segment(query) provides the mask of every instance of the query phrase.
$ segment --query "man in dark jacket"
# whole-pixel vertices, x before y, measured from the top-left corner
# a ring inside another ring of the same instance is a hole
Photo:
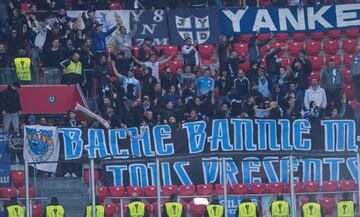
[[[259,39],[258,38],[258,33],[256,33],[251,39],[248,45],[249,55],[249,61],[252,62],[256,62],[261,63],[262,60],[261,47],[266,46],[266,44],[270,42],[272,37],[264,41],[262,41]]]
[[[1,99],[2,104],[1,108],[2,108],[3,119],[4,129],[5,131],[9,131],[10,125],[11,123],[13,128],[14,132],[19,132],[19,116],[21,113],[21,106],[20,99],[18,91],[18,88],[20,88],[20,84],[16,82],[15,81],[12,85],[8,86],[8,87],[2,94],[2,101]]]
[[[267,72],[269,75],[270,79],[273,83],[277,82],[277,81],[279,77],[280,63],[278,57],[277,59],[277,55],[281,50],[281,48],[279,47],[275,49],[270,49],[268,53],[265,57],[266,64],[267,68]]]
[[[326,93],[328,109],[331,107],[332,103],[333,102],[338,110],[339,110],[341,106],[340,103],[340,95],[342,88],[344,84],[344,80],[342,74],[335,66],[334,60],[330,60],[327,69],[325,70],[321,73],[320,86],[324,89]]]

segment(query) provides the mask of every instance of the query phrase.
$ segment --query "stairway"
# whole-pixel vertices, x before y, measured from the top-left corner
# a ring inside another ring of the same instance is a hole
[[[36,186],[37,197],[47,197],[50,199],[44,203],[47,204],[52,196],[54,196],[58,198],[60,204],[64,206],[66,216],[75,217],[80,217],[84,216],[84,211],[89,201],[89,196],[87,187],[83,182],[81,178],[68,178],[58,177],[54,178],[36,178]],[[31,186],[35,186],[33,183],[33,180],[30,181]]]

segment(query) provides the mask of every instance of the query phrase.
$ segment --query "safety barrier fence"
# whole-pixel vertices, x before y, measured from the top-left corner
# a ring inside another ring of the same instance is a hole
[[[359,201],[360,195],[359,190],[351,191],[317,192],[295,192],[295,188],[294,167],[293,163],[295,159],[302,159],[305,155],[298,153],[291,153],[290,155],[286,155],[279,153],[284,158],[288,158],[290,164],[288,169],[290,186],[290,192],[285,192],[284,196],[290,196],[291,200],[290,199],[291,216],[296,217],[298,212],[298,206],[297,197],[300,196],[313,194],[320,195],[333,195],[337,194],[350,193],[353,195],[354,201]],[[97,197],[96,188],[97,181],[95,177],[95,161],[101,163],[101,159],[89,159],[90,172],[89,185],[90,198],[93,205],[93,215],[94,217],[96,212],[95,199]],[[358,177],[360,177],[360,153],[350,153],[334,154],[314,152],[305,156],[313,156],[332,157],[336,156],[340,157],[350,157],[356,160],[357,174],[355,180],[357,183],[357,189],[360,189],[360,183]],[[157,210],[157,216],[161,216],[161,202],[166,200],[168,196],[163,196],[161,188],[163,184],[160,176],[156,176],[156,197],[138,197],[141,199],[154,199],[153,206],[158,206],[152,210]],[[235,194],[229,194],[227,189],[228,187],[229,180],[227,175],[222,175],[220,182],[223,186],[223,194],[218,196],[222,197],[223,204],[228,204],[229,197],[242,196]],[[120,201],[120,205],[119,212],[121,217],[125,215],[124,205],[131,199],[130,194],[126,197],[107,197],[104,202],[105,206],[113,200],[117,200]],[[25,173],[26,181],[25,179],[26,197],[26,207],[31,207],[29,195],[29,170],[28,168],[29,164],[34,164],[43,163],[45,162],[25,162]],[[156,173],[160,175],[161,163],[167,161],[176,159],[177,157],[168,158],[159,157],[150,160],[156,163]],[[226,156],[219,154],[218,157],[218,161],[223,171],[228,171],[227,165],[229,160],[230,159]],[[212,197],[209,195],[205,196],[196,194],[189,196],[178,196],[179,200],[184,199],[189,199],[197,197],[206,198]],[[250,197],[257,197],[266,195],[271,196],[275,196],[275,194],[267,193],[263,194],[246,194]],[[245,160],[240,160],[240,157],[249,155],[249,153],[239,153],[239,161],[247,161]],[[228,206],[224,206],[225,210],[225,217],[228,217]],[[266,153],[257,153],[260,155],[266,155]],[[82,164],[86,163],[84,160]],[[28,217],[32,215],[27,215]],[[358,214],[359,210],[357,210]]]

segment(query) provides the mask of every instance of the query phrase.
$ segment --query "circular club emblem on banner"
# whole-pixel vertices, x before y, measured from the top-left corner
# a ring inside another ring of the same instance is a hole
[[[51,136],[39,133],[39,134],[28,136],[27,141],[28,139],[28,145],[29,149],[28,150],[30,155],[32,156],[33,160],[41,161],[45,161],[49,160],[53,153],[54,149],[54,142]]]
[[[54,96],[50,96],[48,97],[48,101],[50,104],[54,104],[56,101],[56,97]]]

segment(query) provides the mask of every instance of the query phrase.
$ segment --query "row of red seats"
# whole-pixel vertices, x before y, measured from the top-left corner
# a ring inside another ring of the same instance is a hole
[[[9,198],[14,197],[25,198],[25,187],[19,187],[18,189],[14,187],[1,187],[0,190],[0,198]],[[36,192],[34,187],[30,187],[29,190],[29,194],[30,198],[35,198],[36,196]]]
[[[327,54],[331,55],[335,55],[339,50],[341,48],[348,54],[353,54],[355,51],[358,44],[357,39],[343,39],[341,42],[341,46],[338,40],[325,40],[323,43],[323,49],[321,46],[321,41],[308,41],[304,43],[302,42],[294,41],[280,42],[282,41],[274,42],[269,43],[269,47],[275,49],[279,47],[284,48],[279,52],[278,56],[282,56],[287,50],[291,56],[298,56],[299,51],[305,49],[309,55],[318,55],[322,48]],[[248,53],[248,43],[234,43],[233,48],[239,55]],[[260,50],[263,55],[267,54],[268,47],[264,45]],[[199,45],[199,53],[201,57],[203,56],[201,51]]]
[[[359,37],[360,29],[358,28],[348,28],[344,30],[344,31],[340,29],[329,30],[328,32],[323,31],[319,31],[308,33],[295,33],[291,34],[287,33],[281,33],[275,34],[275,39],[278,41],[285,42],[291,39],[298,42],[303,42],[304,40],[308,38],[315,41],[319,41],[325,37],[326,36],[327,36],[331,39],[337,39],[344,34],[347,38],[353,39],[357,39],[358,35]],[[252,37],[253,35],[250,34],[240,35],[240,40],[243,42],[248,43]],[[261,40],[267,40],[270,36],[270,34],[259,34],[258,37]]]
[[[241,184],[227,185],[227,194],[262,194],[271,193],[275,194],[281,192],[290,192],[290,183],[285,183],[280,182],[276,183],[263,183]],[[215,194],[222,195],[224,191],[222,184],[200,184],[198,185],[162,186],[161,189],[162,196],[169,196],[173,193],[177,194],[180,196],[188,196],[201,195],[203,196]],[[306,192],[319,192],[321,188],[322,192],[351,191],[356,190],[356,185],[354,180],[343,180],[339,182],[335,181],[322,181],[322,189],[318,182],[298,182],[294,184],[295,193]],[[156,186],[146,186],[142,188],[141,186],[101,186],[97,189],[98,198],[103,199],[108,196],[113,197],[122,197],[135,195],[139,196],[156,197]]]
[[[353,56],[352,54],[347,54],[343,55],[328,55],[324,58],[323,56],[309,56],[308,58],[311,63],[312,63],[312,67],[313,71],[320,71],[325,65],[326,67],[330,60],[334,60],[335,67],[340,67],[341,64],[344,64],[345,67],[350,68],[352,64]],[[288,58],[286,57],[281,57],[279,59],[281,66],[286,68],[288,66],[292,64],[295,59],[295,57]],[[244,72],[248,71],[248,70],[250,66],[250,62],[246,60],[244,64],[239,64],[239,68],[243,70]],[[173,69],[177,69],[175,67],[183,66],[182,65],[182,61],[170,61],[169,64],[169,68],[171,62]],[[262,65],[266,67],[266,64],[265,59],[262,59]]]

